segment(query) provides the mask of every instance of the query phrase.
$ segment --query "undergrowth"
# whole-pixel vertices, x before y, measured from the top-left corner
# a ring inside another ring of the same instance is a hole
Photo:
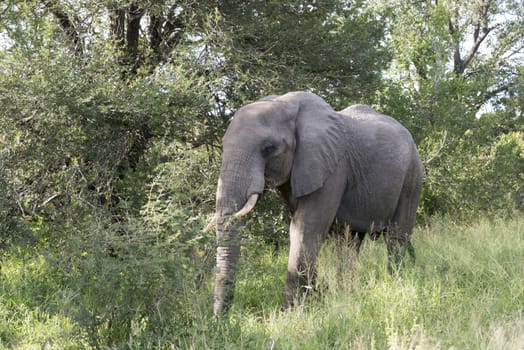
[[[107,348],[259,349],[523,349],[524,343],[524,218],[518,216],[511,218],[483,218],[467,223],[456,222],[448,218],[434,218],[416,229],[412,240],[418,256],[415,262],[407,261],[405,268],[395,275],[387,274],[385,246],[382,240],[375,242],[366,239],[358,260],[343,239],[331,239],[326,242],[319,257],[319,276],[315,293],[301,306],[287,312],[281,309],[288,253],[284,247],[275,252],[273,247],[258,241],[246,239],[234,304],[229,317],[216,321],[211,317],[213,277],[211,270],[205,284],[198,290],[186,289],[179,311],[187,320],[182,327],[176,320],[177,315],[163,315],[164,321],[158,327],[135,324],[136,332],[127,336],[126,341]],[[19,255],[12,253],[3,257],[0,290],[0,349],[80,349],[94,347],[86,335],[93,333],[69,316],[66,301],[80,292],[60,283],[42,256]],[[102,338],[96,347],[104,348]],[[99,300],[110,304],[112,300]]]

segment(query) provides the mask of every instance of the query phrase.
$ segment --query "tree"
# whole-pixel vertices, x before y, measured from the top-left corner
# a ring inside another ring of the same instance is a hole
[[[371,95],[370,90],[380,84],[380,68],[389,57],[380,43],[383,33],[378,21],[357,2],[348,6],[337,1],[269,2],[220,2],[204,1],[145,3],[129,1],[77,3],[54,0],[36,1],[19,4],[15,1],[4,3],[2,8],[5,18],[2,29],[10,41],[3,64],[6,117],[21,132],[25,143],[32,143],[29,150],[40,149],[41,154],[68,154],[57,158],[46,156],[40,180],[62,168],[72,172],[78,165],[87,179],[86,189],[97,194],[101,204],[116,207],[124,193],[118,193],[115,181],[136,170],[153,141],[168,137],[193,145],[218,145],[220,136],[234,108],[267,94],[295,89],[311,89],[343,105],[349,100],[358,100]],[[64,189],[53,189],[52,181],[36,186],[32,178],[36,169],[27,172],[29,181],[41,198],[31,200],[33,210],[43,203],[51,204],[63,196]],[[28,157],[37,154],[28,150]]]
[[[388,75],[391,79],[385,90],[378,93],[378,102],[387,111],[403,120],[411,129],[419,143],[426,163],[426,182],[424,204],[429,211],[462,209],[471,210],[507,207],[506,193],[511,193],[520,187],[518,178],[522,176],[522,166],[515,168],[510,164],[522,164],[523,158],[514,150],[519,148],[520,136],[510,133],[522,130],[523,120],[518,104],[519,76],[523,63],[523,1],[482,1],[461,2],[439,1],[398,2],[383,4],[389,13],[388,32],[396,53]],[[506,157],[495,151],[504,138],[507,143],[510,138],[514,147],[502,148],[513,155]],[[505,175],[514,179],[511,184],[503,181],[503,169],[510,171]],[[478,186],[494,189],[484,191],[485,197],[479,195]],[[499,170],[492,174],[487,164],[496,164]],[[496,181],[506,184],[505,188],[493,186]],[[495,160],[499,154],[506,162]]]

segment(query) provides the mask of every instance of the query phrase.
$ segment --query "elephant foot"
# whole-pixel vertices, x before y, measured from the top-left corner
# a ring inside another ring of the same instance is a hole
[[[285,310],[293,308],[302,304],[304,300],[314,293],[315,289],[314,284],[314,278],[305,278],[293,276],[288,276],[288,279],[286,283],[286,287],[284,299],[284,308]]]

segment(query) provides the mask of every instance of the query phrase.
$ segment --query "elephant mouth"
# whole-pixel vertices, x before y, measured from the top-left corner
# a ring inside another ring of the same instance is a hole
[[[276,181],[274,181],[271,177],[266,174],[265,177],[265,182],[266,186],[272,188],[276,186]]]
[[[276,188],[281,185],[287,181],[287,178],[280,178],[275,174],[274,174],[270,171],[266,171],[264,175],[264,179],[266,187],[271,188]]]

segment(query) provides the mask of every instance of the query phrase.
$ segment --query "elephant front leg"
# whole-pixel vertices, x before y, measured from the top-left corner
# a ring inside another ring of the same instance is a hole
[[[291,222],[290,237],[290,251],[288,263],[288,268],[285,293],[285,309],[300,304],[302,298],[306,296],[313,288],[316,275],[316,258],[321,242],[320,237],[304,237],[304,233],[301,228],[302,224],[298,222]]]
[[[311,292],[314,285],[316,274],[316,265],[317,255],[324,240],[335,217],[341,198],[341,191],[332,191],[322,190],[298,200],[297,205],[291,221],[290,232],[290,248],[286,286],[285,293],[285,308],[291,307],[300,303],[304,296]]]

